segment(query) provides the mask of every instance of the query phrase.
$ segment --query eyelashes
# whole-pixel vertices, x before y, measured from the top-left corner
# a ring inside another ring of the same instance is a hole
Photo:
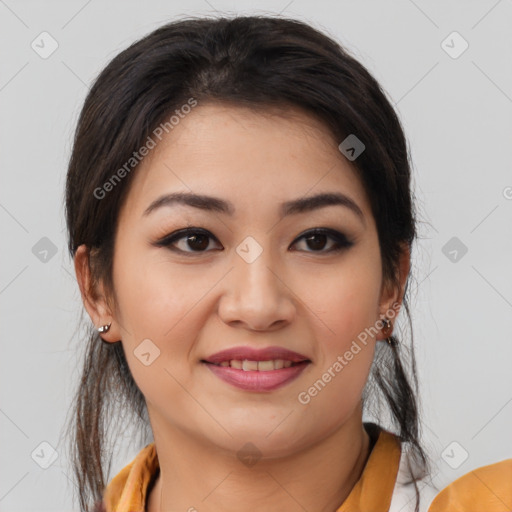
[[[214,241],[222,248],[221,244],[213,234],[202,228],[191,227],[175,231],[154,243],[158,247],[165,247],[174,252],[188,256],[193,256],[211,252],[210,245],[210,240]],[[354,242],[348,239],[346,235],[338,231],[327,228],[314,228],[303,233],[297,237],[290,247],[293,247],[303,240],[306,247],[313,246],[314,250],[307,250],[299,251],[313,254],[318,253],[319,255],[335,253],[349,248],[354,245]],[[182,248],[177,248],[176,243],[183,241]],[[330,247],[325,251],[325,246]]]

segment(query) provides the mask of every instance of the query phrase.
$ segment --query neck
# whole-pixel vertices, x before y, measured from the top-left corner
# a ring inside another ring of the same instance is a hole
[[[286,457],[271,459],[261,459],[251,467],[246,467],[238,460],[236,451],[228,453],[199,443],[182,432],[174,432],[166,436],[158,436],[154,427],[160,473],[148,499],[148,512],[176,510],[211,512],[269,512],[286,510],[292,512],[334,512],[345,500],[360,476],[369,456],[370,440],[364,428],[359,414],[329,436],[312,446]]]

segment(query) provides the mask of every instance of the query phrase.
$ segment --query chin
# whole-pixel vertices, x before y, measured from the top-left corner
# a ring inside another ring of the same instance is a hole
[[[253,448],[262,457],[271,459],[289,456],[301,450],[307,443],[303,434],[294,429],[290,430],[279,428],[279,422],[271,426],[267,424],[239,426],[238,428],[226,427],[233,437],[224,438],[223,447],[229,450],[237,452],[237,455],[243,455],[244,450],[250,452]]]

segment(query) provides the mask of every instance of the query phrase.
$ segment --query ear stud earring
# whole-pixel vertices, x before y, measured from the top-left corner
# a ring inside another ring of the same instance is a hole
[[[381,320],[384,322],[385,326],[383,327],[383,331],[388,333],[389,335],[392,331],[392,325],[391,321],[387,318],[385,318]],[[396,340],[389,336],[386,337],[386,342],[390,345],[397,345]]]
[[[109,325],[104,325],[97,328],[97,331],[100,333],[106,333],[110,329],[111,323],[107,324]]]

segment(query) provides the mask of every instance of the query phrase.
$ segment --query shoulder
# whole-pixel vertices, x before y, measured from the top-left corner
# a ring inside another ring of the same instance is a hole
[[[512,508],[512,458],[480,467],[465,474],[444,488],[435,498],[427,512],[510,512]]]

